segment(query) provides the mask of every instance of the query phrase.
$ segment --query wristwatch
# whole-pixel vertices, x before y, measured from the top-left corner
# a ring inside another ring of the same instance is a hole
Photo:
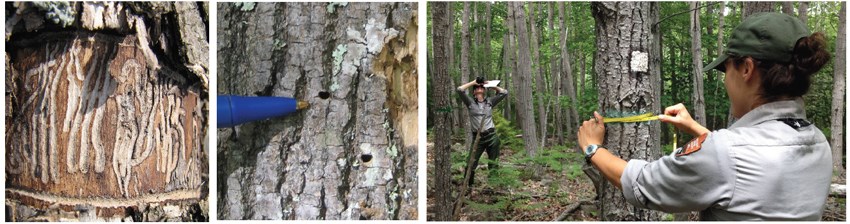
[[[591,157],[596,153],[599,146],[594,144],[590,144],[592,145],[588,145],[584,150],[585,158],[587,163],[590,164],[591,162]]]

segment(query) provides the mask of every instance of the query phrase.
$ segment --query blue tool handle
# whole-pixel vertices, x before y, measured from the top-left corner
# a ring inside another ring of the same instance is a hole
[[[292,98],[284,97],[251,97],[228,95],[219,95],[217,98],[218,102],[217,111],[217,128],[227,128],[249,122],[288,115],[297,111],[297,100]]]

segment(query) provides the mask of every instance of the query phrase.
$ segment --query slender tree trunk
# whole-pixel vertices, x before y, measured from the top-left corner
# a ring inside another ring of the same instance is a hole
[[[552,57],[551,60],[553,87],[554,91],[555,117],[555,126],[558,144],[564,144],[565,142],[563,128],[565,126],[563,118],[562,107],[560,100],[562,90],[561,86],[562,66],[560,61],[560,57]],[[556,3],[552,2],[550,4],[550,11],[549,26],[550,32],[555,31],[554,26],[555,23],[559,23],[559,28],[565,25],[562,21],[564,17],[563,2]],[[565,47],[558,41],[552,41],[552,49],[559,49],[559,47]],[[551,16],[554,12],[556,6],[559,12],[557,21]],[[557,33],[551,37],[560,39],[566,36],[562,33]]]
[[[599,81],[599,108],[603,114],[613,115],[625,113],[660,110],[660,94],[657,86],[660,82],[659,65],[660,64],[657,34],[658,30],[652,29],[651,25],[658,21],[658,3],[642,2],[591,2],[591,11],[596,21],[597,55],[598,59],[594,67],[596,74],[600,74]],[[623,155],[625,160],[634,159],[654,160],[661,156],[659,137],[660,130],[658,122],[648,123],[626,123],[606,125],[606,137],[604,145],[616,155]],[[597,176],[599,188],[600,219],[605,220],[659,220],[662,213],[636,208],[627,203],[619,190]]]
[[[690,11],[691,9],[690,18],[691,50],[693,66],[692,82],[694,86],[692,93],[693,111],[694,119],[703,126],[706,125],[704,92],[703,85],[703,75],[702,67],[703,65],[701,43],[701,35],[699,2],[690,2]]]
[[[208,159],[206,147],[208,83],[207,4],[187,2],[20,2],[7,4],[6,27],[6,100],[5,185],[6,221],[207,221]]]
[[[468,83],[470,81],[470,77],[474,79],[471,75],[470,62],[470,36],[469,32],[470,26],[470,2],[463,2],[463,11],[461,23],[461,60],[460,64],[461,68],[461,85]],[[462,117],[464,117],[464,122],[463,124],[468,133],[473,130],[471,127],[471,121],[469,118],[469,113],[467,109],[462,107],[461,110]],[[465,148],[470,148],[473,140],[470,134],[465,134]]]
[[[576,131],[572,129],[578,127],[579,116],[577,109],[578,107],[574,82],[574,79],[572,73],[571,57],[569,49],[567,46],[567,39],[569,36],[569,31],[567,28],[566,15],[560,19],[562,25],[560,33],[564,36],[560,39],[561,49],[561,59],[563,75],[561,84],[563,90],[568,97],[569,105],[567,108],[567,113],[565,117],[567,127],[566,132],[569,133],[575,133]],[[575,135],[568,135],[569,140],[575,140]]]
[[[845,45],[846,25],[845,6],[847,2],[842,2],[838,13],[839,19],[838,31],[836,41],[834,64],[833,89],[831,123],[830,129],[831,131],[831,143],[833,155],[833,173],[837,176],[839,180],[843,180],[845,176],[845,169],[843,165],[843,153],[845,152],[844,135],[845,100],[846,88],[845,82],[846,72],[846,62],[845,57],[846,49]]]
[[[435,107],[438,110],[432,118],[434,122],[435,147],[432,151],[435,163],[434,168],[435,182],[435,202],[438,206],[434,206],[434,220],[428,221],[450,221],[452,217],[452,206],[446,206],[452,204],[451,163],[451,142],[448,140],[452,138],[448,134],[448,126],[444,125],[449,119],[449,114],[439,112],[441,108],[449,108],[453,106],[452,97],[453,93],[452,86],[444,85],[451,79],[446,61],[449,57],[448,43],[453,35],[453,29],[451,29],[447,8],[450,3],[446,2],[434,2],[429,5],[431,10],[433,32],[432,32],[434,44],[434,71],[430,73],[432,79],[434,91],[427,91],[432,93],[432,99],[435,100]]]
[[[543,61],[539,49],[539,32],[536,24],[537,12],[536,8],[537,3],[529,2],[529,15],[528,22],[531,32],[531,43],[532,64],[536,65],[536,74],[532,73],[535,78],[535,90],[533,95],[537,95],[538,103],[537,102],[540,136],[541,138],[539,147],[543,148],[546,144],[545,138],[547,130],[547,117],[545,107],[547,103],[544,95],[547,91],[546,85],[543,78]]]
[[[721,3],[720,8],[718,12],[718,17],[717,40],[717,56],[724,53],[723,47],[725,46],[724,39],[724,35],[725,17],[724,13],[725,9],[725,4]],[[715,83],[714,96],[720,96],[724,93],[719,92],[722,91],[719,86],[723,86],[723,80],[719,77],[715,77]],[[714,121],[712,131],[717,129],[722,128],[720,124],[724,123],[726,122],[722,122]],[[721,119],[717,115],[718,114],[717,109],[717,105],[720,105],[715,103],[713,111],[717,114],[712,117],[717,117],[717,119]]]
[[[808,24],[807,21],[808,8],[809,2],[799,2],[798,9],[798,16],[800,20],[801,20],[803,24]]]
[[[506,51],[507,57],[509,61],[507,65],[508,69],[508,82],[509,92],[516,93],[517,88],[516,79],[518,70],[517,63],[517,51],[516,30],[515,32],[516,24],[512,5],[506,2],[507,13],[506,20],[506,24],[508,31],[508,50]],[[509,94],[508,97],[515,100],[508,106],[513,105],[511,112],[505,117],[510,120],[517,120],[517,113],[519,105],[519,99],[516,94]]]
[[[742,17],[745,18],[751,15],[756,14],[762,12],[774,12],[776,11],[775,6],[778,4],[775,2],[743,2],[744,7],[743,8],[743,12]]]
[[[417,206],[417,80],[417,5],[413,3],[350,3],[343,5],[324,3],[258,3],[248,12],[232,3],[218,3],[219,64],[218,72],[219,94],[291,96],[309,102],[310,108],[285,118],[276,118],[237,126],[238,135],[229,129],[219,130],[218,158],[227,158],[218,162],[218,218],[226,219],[416,219]],[[332,96],[326,100],[316,96],[324,90]],[[440,83],[439,88],[446,88],[446,81]]]
[[[487,75],[494,74],[492,68],[492,60],[491,53],[492,55],[491,43],[492,15],[492,11],[491,9],[492,3],[488,2],[484,2],[485,6],[486,6],[485,23],[486,28],[485,32],[484,45],[485,50],[484,57],[484,68],[483,72]]]
[[[782,2],[782,12],[789,15],[794,16],[794,13],[793,2],[789,1],[786,1]]]
[[[447,3],[447,12],[449,28],[452,32],[447,36],[448,46],[448,73],[451,80],[451,86],[455,87],[459,86],[453,75],[453,70],[457,68],[459,64],[456,62],[455,51],[455,41],[454,28],[456,19],[454,15],[455,15],[453,8],[453,3]],[[462,107],[453,106],[452,115],[452,124],[453,129],[452,133],[457,134],[467,130],[469,126],[467,124],[468,116],[466,116],[466,110]],[[463,105],[455,95],[452,102],[455,102],[455,105]]]
[[[522,2],[510,2],[512,8],[516,28],[518,57],[517,64],[516,83],[517,91],[517,114],[519,117],[525,145],[525,150],[528,156],[533,159],[537,157],[538,142],[536,126],[534,123],[534,112],[531,87],[532,70],[531,63],[531,53],[529,45],[529,34],[526,28],[526,20]],[[532,176],[536,178],[540,168],[536,165],[532,165]]]

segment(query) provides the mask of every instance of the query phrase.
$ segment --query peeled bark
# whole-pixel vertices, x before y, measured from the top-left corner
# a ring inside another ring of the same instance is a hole
[[[841,2],[841,7],[838,13],[839,19],[838,33],[837,33],[834,62],[832,109],[830,131],[831,129],[831,142],[833,162],[833,174],[841,179],[845,176],[845,169],[843,165],[843,153],[845,152],[844,135],[845,101],[846,87],[845,83],[846,73],[846,65],[845,52],[846,54],[845,39],[846,30],[845,2]]]
[[[417,217],[417,38],[417,4],[410,3],[258,3],[248,8],[231,3],[218,3],[218,31],[219,39],[218,92],[223,94],[295,97],[308,102],[310,107],[288,117],[268,119],[218,131],[218,180],[218,219],[413,219]],[[323,90],[331,95],[327,100],[316,96]]]
[[[206,5],[187,2],[169,3],[84,2],[62,3],[45,2],[41,3],[7,3],[15,13],[7,15],[7,50],[6,185],[6,221],[207,221],[207,184],[208,163],[206,151],[207,93],[206,84],[207,66]]]
[[[660,96],[659,51],[657,31],[650,26],[658,20],[658,3],[642,2],[592,2],[591,11],[596,21],[597,48],[594,68],[599,77],[598,85],[599,93],[599,110],[603,115],[620,116],[660,110]],[[606,136],[604,144],[608,150],[626,160],[634,159],[653,160],[661,157],[660,134],[659,122],[643,122],[641,123],[610,123],[606,125]],[[625,201],[620,190],[594,174],[590,174],[597,187],[598,200],[601,220],[659,220],[662,213],[635,208]]]

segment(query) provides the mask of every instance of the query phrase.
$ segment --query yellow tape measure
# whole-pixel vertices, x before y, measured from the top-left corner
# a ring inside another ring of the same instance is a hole
[[[623,123],[642,122],[656,120],[658,120],[658,116],[651,113],[647,113],[645,114],[625,117],[613,118],[604,118],[604,123],[610,123],[619,122]]]

